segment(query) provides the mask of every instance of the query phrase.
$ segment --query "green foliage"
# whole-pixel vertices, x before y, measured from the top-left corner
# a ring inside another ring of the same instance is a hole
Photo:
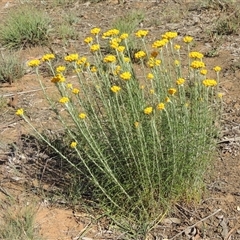
[[[135,34],[135,41],[142,42],[141,51],[136,52],[134,57],[140,62],[136,67],[126,56],[128,52],[128,38],[123,37],[117,29],[112,29],[102,34],[113,50],[114,55],[104,55],[100,50],[100,29],[95,28],[91,30],[94,39],[88,38],[87,42],[93,56],[92,60],[74,53],[65,57],[65,66],[54,69],[52,65],[53,54],[45,54],[42,59],[53,72],[52,80],[59,92],[59,98],[58,102],[46,93],[40,75],[38,79],[51,108],[66,131],[60,142],[69,141],[68,150],[71,154],[65,152],[62,147],[57,147],[35,128],[25,114],[23,109],[18,109],[16,114],[22,116],[40,138],[61,156],[63,160],[78,172],[83,185],[87,182],[92,194],[91,198],[116,224],[127,231],[134,240],[145,236],[150,229],[162,219],[173,203],[179,200],[198,200],[204,190],[204,177],[211,162],[211,156],[215,149],[215,139],[217,135],[217,129],[215,123],[218,119],[221,102],[221,96],[218,92],[219,75],[220,67],[215,67],[216,79],[206,79],[206,72],[202,54],[198,52],[191,52],[192,37],[184,37],[184,47],[189,51],[186,59],[181,59],[180,46],[175,44],[176,32],[168,32],[163,35],[163,39],[157,40],[151,44],[154,51],[150,53],[147,49],[148,44],[147,39],[148,31],[140,30]],[[79,83],[71,82],[65,74],[67,68],[73,68]],[[32,60],[29,65],[36,68],[39,75],[39,60]],[[119,48],[124,41],[126,48]],[[188,64],[184,66],[187,59]]]
[[[7,203],[3,202],[1,204],[1,211],[0,234],[0,239],[9,240],[20,240],[24,239],[33,240],[40,240],[43,239],[39,237],[36,230],[34,220],[35,213],[36,213],[33,206],[27,205],[29,206],[23,206],[18,209],[19,205],[11,199],[8,200],[11,200]]]
[[[25,72],[24,65],[21,60],[16,53],[14,55],[12,52],[6,51],[7,52],[2,52],[0,58],[0,82],[8,82],[10,83],[23,76]]]
[[[14,9],[10,10],[6,18],[3,22],[0,27],[0,42],[2,45],[12,49],[13,48],[24,48],[33,46],[46,44],[48,40],[49,34],[49,28],[50,20],[43,10],[35,8],[29,5],[21,5],[18,9]]]

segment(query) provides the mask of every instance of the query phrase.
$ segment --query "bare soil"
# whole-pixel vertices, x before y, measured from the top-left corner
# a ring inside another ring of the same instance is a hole
[[[194,49],[205,54],[205,60],[208,70],[217,65],[222,67],[220,88],[224,95],[224,109],[221,121],[222,125],[221,137],[218,146],[218,151],[210,177],[206,175],[206,192],[201,201],[195,205],[180,203],[175,206],[170,215],[149,234],[148,239],[212,239],[235,240],[240,239],[240,158],[239,154],[240,144],[240,70],[240,22],[235,32],[223,32],[227,28],[217,29],[220,19],[229,21],[240,14],[238,6],[240,2],[229,4],[224,1],[213,1],[212,5],[205,5],[200,1],[134,1],[127,0],[120,5],[117,0],[107,0],[96,3],[80,3],[80,1],[67,5],[62,9],[58,7],[48,10],[56,19],[60,21],[62,12],[75,13],[79,20],[74,27],[78,33],[78,38],[64,43],[59,39],[52,39],[51,48],[55,54],[63,54],[77,52],[84,55],[87,51],[82,41],[88,34],[90,29],[95,26],[106,30],[117,17],[124,16],[129,12],[135,11],[144,13],[145,17],[138,27],[150,30],[150,41],[160,36],[166,31],[177,31],[180,37],[190,35],[194,37],[196,44]],[[87,213],[80,207],[76,210],[67,204],[65,200],[54,195],[59,189],[66,176],[63,176],[56,159],[49,157],[38,145],[33,138],[27,137],[30,132],[23,121],[14,115],[16,107],[24,107],[34,123],[57,134],[60,129],[49,114],[48,107],[44,100],[35,76],[28,68],[27,73],[21,80],[15,80],[10,86],[8,82],[0,84],[0,96],[10,104],[2,109],[0,116],[0,172],[0,200],[5,201],[8,194],[15,197],[19,200],[19,208],[33,199],[37,200],[39,204],[36,210],[36,225],[44,239],[50,240],[65,239],[124,239],[102,222],[96,221],[92,215]],[[50,50],[46,47],[38,47],[19,51],[24,62],[34,58],[38,58]],[[13,0],[0,0],[0,9],[1,15],[5,16],[10,8],[17,8],[19,3]],[[43,78],[50,94],[54,94],[54,89],[47,76]],[[52,193],[50,199],[48,192]]]

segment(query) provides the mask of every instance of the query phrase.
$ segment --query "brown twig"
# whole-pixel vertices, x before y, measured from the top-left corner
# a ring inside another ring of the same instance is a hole
[[[187,229],[190,229],[194,227],[200,223],[215,215],[219,212],[223,210],[219,209],[218,210],[208,216],[204,218],[192,225],[188,227],[171,238],[168,240],[172,240],[179,236],[185,232],[186,232]]]

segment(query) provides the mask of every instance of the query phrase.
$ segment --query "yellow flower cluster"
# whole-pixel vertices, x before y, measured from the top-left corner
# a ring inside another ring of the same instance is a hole
[[[221,67],[217,66],[216,66],[212,69],[216,72],[217,72],[221,71]]]
[[[77,144],[77,142],[72,142],[70,145],[71,148],[76,148]]]
[[[202,53],[198,52],[190,52],[189,55],[190,58],[198,59],[202,59],[204,56]]]
[[[118,46],[117,49],[118,52],[124,52],[125,48],[125,46]]]
[[[105,38],[109,38],[113,36],[115,36],[119,34],[119,30],[117,29],[111,29],[106,32],[104,32],[102,37]]]
[[[58,74],[52,78],[51,81],[52,82],[54,83],[63,82],[65,81],[65,77],[63,75],[59,74]]]
[[[23,108],[21,108],[16,111],[16,115],[21,116],[23,116],[24,112]]]
[[[115,38],[111,39],[109,43],[110,43],[111,48],[116,49],[119,47],[119,44],[122,40],[119,38]]]
[[[122,40],[123,40],[127,39],[129,35],[126,33],[122,33],[119,38]]]
[[[129,72],[122,72],[124,73],[120,74],[120,78],[124,80],[130,80],[131,78],[131,73]]]
[[[153,112],[153,108],[151,107],[147,107],[143,110],[144,114],[149,115]]]
[[[156,49],[161,48],[164,46],[168,43],[168,40],[167,39],[164,39],[160,40],[156,40],[152,45],[153,48],[158,48]]]
[[[213,79],[204,79],[206,80],[202,80],[204,81],[202,82],[204,86],[209,87],[213,87],[217,85],[217,81]]]
[[[69,98],[67,97],[62,97],[59,101],[60,103],[65,104],[69,102]]]
[[[115,86],[115,85],[111,87],[111,91],[115,93],[119,92],[121,89],[121,87],[117,86]]]
[[[88,116],[84,113],[81,113],[78,115],[80,119],[84,119]]]
[[[38,67],[40,64],[41,63],[40,60],[36,59],[32,60],[31,59],[28,63],[28,66],[31,67]]]
[[[84,40],[84,42],[88,44],[92,42],[93,40],[93,38],[91,37],[86,37]]]
[[[185,36],[183,39],[184,42],[187,43],[191,43],[193,41],[193,37],[189,36]]]
[[[177,37],[178,33],[177,35],[177,32],[166,32],[166,33],[162,35],[162,38],[169,40],[170,40]]]
[[[143,51],[137,51],[139,52],[135,53],[135,55],[134,55],[136,59],[144,58],[146,55],[147,54]]]
[[[66,67],[64,66],[59,66],[56,68],[56,72],[60,73],[65,71],[66,69]]]
[[[136,37],[141,38],[142,38],[148,35],[148,30],[139,30],[135,33]]]
[[[43,63],[45,61],[49,61],[55,58],[55,55],[53,54],[45,54],[42,58]]]
[[[173,95],[178,91],[174,88],[170,88],[169,90],[168,88],[168,93],[171,95]]]
[[[199,72],[203,75],[206,75],[207,73],[207,69],[203,69]]]
[[[185,79],[184,78],[180,78],[176,81],[177,85],[183,85],[185,81]]]
[[[190,66],[195,69],[198,69],[206,67],[205,66],[204,62],[200,61],[196,61],[198,60],[194,61],[193,61]]]
[[[160,103],[157,105],[157,109],[160,110],[164,110],[165,108],[165,104],[164,103]]]
[[[154,79],[154,75],[152,73],[148,73],[147,75],[147,79],[151,80]]]
[[[79,56],[77,55],[79,54],[71,54],[66,56],[65,56],[64,60],[68,62],[72,62],[77,61]]]
[[[73,94],[77,94],[81,91],[79,89],[75,88],[73,88],[72,91]]]
[[[100,49],[100,45],[98,44],[93,44],[90,48],[91,51],[94,52],[98,51]]]
[[[102,30],[99,28],[93,28],[92,30],[91,28],[91,33],[95,35],[100,34],[98,33]]]
[[[147,60],[147,65],[151,68],[156,67],[154,66],[159,66],[161,64],[161,60],[153,58],[154,57],[150,57],[148,61]]]
[[[106,63],[111,63],[116,62],[116,57],[113,55],[108,55],[104,57],[103,61]]]
[[[177,44],[175,45],[174,46],[175,51],[176,50],[180,50],[181,46]]]

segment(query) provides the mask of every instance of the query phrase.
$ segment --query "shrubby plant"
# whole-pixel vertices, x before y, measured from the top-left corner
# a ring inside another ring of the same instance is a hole
[[[69,147],[76,157],[71,157],[55,147],[32,124],[24,113],[24,109],[18,109],[16,113],[25,119],[42,140],[54,149],[69,164],[79,171],[80,175],[85,177],[91,185],[93,199],[115,223],[123,228],[136,239],[144,235],[161,220],[175,202],[181,200],[198,200],[204,190],[204,177],[211,162],[211,157],[215,147],[215,141],[218,130],[215,123],[218,119],[222,95],[218,90],[220,67],[215,66],[216,79],[208,79],[202,53],[190,50],[193,38],[185,35],[181,46],[176,32],[166,32],[161,38],[154,41],[150,46],[147,40],[148,30],[140,30],[135,33],[135,37],[142,42],[142,50],[136,52],[134,57],[138,60],[138,64],[132,63],[129,57],[128,40],[129,35],[116,29],[111,29],[101,34],[100,28],[93,28],[89,36],[84,40],[92,54],[90,58],[75,53],[65,56],[65,64],[53,69],[53,63],[55,56],[51,54],[46,54],[40,59],[33,60],[28,63],[30,67],[36,68],[38,79],[45,95],[52,109],[65,129],[66,139],[69,139]],[[47,64],[53,73],[52,82],[59,91],[59,102],[54,101],[45,91],[39,72],[39,64]],[[100,49],[101,41],[107,41],[115,54],[103,54]],[[65,74],[66,70],[72,68],[78,79],[78,83],[72,83]],[[188,59],[181,59],[182,48],[186,48],[188,52]]]

